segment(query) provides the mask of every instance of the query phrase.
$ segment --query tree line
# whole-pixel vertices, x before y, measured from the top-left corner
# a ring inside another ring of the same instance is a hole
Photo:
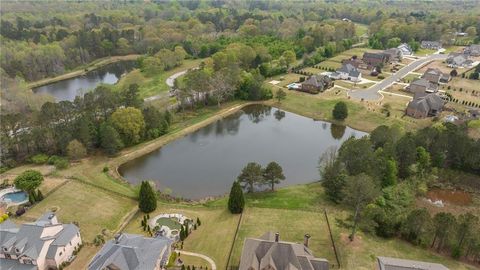
[[[2,165],[7,166],[14,166],[17,162],[21,162],[32,156],[41,153],[49,155],[66,155],[70,153],[88,153],[100,149],[111,155],[115,154],[124,147],[133,145],[148,139],[152,139],[167,133],[172,120],[172,114],[168,111],[162,112],[152,106],[145,106],[138,94],[138,85],[133,84],[126,88],[117,92],[105,86],[99,86],[94,91],[86,93],[83,97],[78,96],[74,101],[48,102],[44,103],[39,110],[30,115],[18,114],[11,114],[3,115],[1,123],[2,155]]]
[[[455,258],[463,258],[477,263],[480,258],[480,239],[478,233],[480,226],[479,218],[471,213],[465,213],[456,217],[448,213],[439,213],[432,217],[426,209],[415,209],[415,198],[420,195],[425,195],[429,188],[437,183],[441,170],[452,169],[476,174],[480,174],[480,140],[475,140],[469,137],[465,127],[448,123],[422,129],[415,133],[405,132],[398,126],[379,126],[368,136],[358,139],[352,137],[343,143],[339,150],[331,149],[324,154],[320,160],[320,173],[327,198],[336,203],[343,204],[352,209],[352,214],[347,220],[339,220],[339,223],[351,229],[350,239],[353,240],[358,229],[386,238],[400,237],[414,244],[427,248],[433,248],[440,252],[448,252]]]

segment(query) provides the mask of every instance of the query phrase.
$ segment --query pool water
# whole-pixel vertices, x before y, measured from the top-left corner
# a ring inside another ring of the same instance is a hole
[[[26,193],[22,191],[18,192],[10,193],[5,194],[2,198],[3,201],[17,203],[22,202],[28,199],[28,197]]]

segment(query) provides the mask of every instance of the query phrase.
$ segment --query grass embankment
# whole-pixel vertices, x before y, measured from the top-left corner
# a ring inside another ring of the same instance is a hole
[[[135,54],[119,56],[112,56],[98,59],[86,65],[78,67],[74,70],[64,74],[51,78],[47,78],[33,82],[27,84],[28,88],[33,88],[52,83],[68,79],[86,74],[88,72],[109,64],[121,61],[135,60],[141,55]]]

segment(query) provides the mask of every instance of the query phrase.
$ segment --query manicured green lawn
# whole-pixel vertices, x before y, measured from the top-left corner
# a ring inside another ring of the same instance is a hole
[[[114,195],[92,186],[80,183],[73,180],[72,180],[54,192],[30,209],[25,215],[20,218],[21,221],[25,221],[36,219],[49,210],[57,209],[56,213],[60,222],[67,223],[76,221],[79,224],[82,236],[84,242],[92,242],[95,235],[100,234],[104,228],[110,232],[115,231],[122,221],[125,216],[136,207],[137,202],[127,198]]]

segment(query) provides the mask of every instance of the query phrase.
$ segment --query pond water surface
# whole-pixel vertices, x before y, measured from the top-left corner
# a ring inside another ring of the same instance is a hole
[[[173,191],[173,195],[191,199],[196,199],[212,196],[222,195],[228,192],[233,182],[247,163],[253,161],[265,166],[271,161],[277,161],[283,168],[286,179],[280,186],[307,183],[319,180],[318,163],[320,156],[331,146],[340,147],[341,143],[352,136],[361,137],[368,134],[348,127],[335,125],[322,121],[315,121],[309,118],[263,105],[252,105],[219,121],[213,123],[146,155],[126,163],[119,168],[119,172],[132,184],[137,184],[143,180],[154,180],[158,189],[163,190],[167,188]]]
[[[88,72],[84,75],[60,81],[38,87],[33,89],[34,93],[42,94],[44,93],[49,94],[55,97],[56,101],[62,101],[66,100],[73,101],[76,96],[83,96],[88,91],[92,90],[101,83],[110,84],[115,84],[120,78],[124,74],[132,70],[135,66],[135,61],[121,61],[104,66]]]

